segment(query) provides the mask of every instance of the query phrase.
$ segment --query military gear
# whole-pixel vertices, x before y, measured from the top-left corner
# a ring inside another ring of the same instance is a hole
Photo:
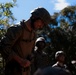
[[[34,60],[31,66],[31,71],[32,75],[34,75],[32,74],[38,70],[38,69],[42,69],[48,66],[49,66],[50,62],[49,64],[49,56],[44,52],[40,52],[42,53],[35,51],[34,54]]]
[[[56,63],[51,67],[56,67],[65,68],[63,69],[67,68],[66,64],[62,65],[58,64],[60,63]]]
[[[22,71],[21,69],[21,65],[17,62],[18,58],[17,60],[12,59],[13,57],[13,53],[14,53],[20,57],[21,58],[25,60],[29,60],[27,58],[31,53],[35,43],[35,38],[36,36],[34,31],[29,31],[25,24],[23,23],[16,25],[9,28],[8,29],[6,34],[1,41],[1,46],[2,50],[0,51],[2,55],[5,59],[5,62],[7,62],[5,68],[5,75],[21,75]],[[27,73],[30,73],[30,69],[25,73],[29,72]],[[8,58],[11,57],[11,60]],[[14,62],[16,63],[13,63]],[[19,66],[16,66],[17,65]]]
[[[41,19],[45,25],[46,25],[50,24],[51,20],[51,17],[49,13],[45,8],[39,7],[37,8],[32,11],[31,12],[32,16],[36,17],[37,19],[37,17]]]
[[[59,56],[64,55],[65,55],[63,51],[57,51],[55,55],[55,59],[58,59]]]
[[[65,60],[65,53],[62,51],[57,51],[55,55],[55,57],[57,61],[53,66],[52,64],[52,67],[58,70],[60,69],[61,70],[60,73],[59,75],[71,75],[71,74],[66,64],[64,64]],[[62,70],[64,72],[61,73]]]
[[[40,38],[37,38],[36,43],[40,41],[44,41],[46,40],[42,37],[38,37]]]
[[[45,39],[43,37],[39,37],[39,39],[38,37],[35,43],[35,46],[39,47],[38,46],[39,42],[43,42],[45,47]]]
[[[36,36],[35,35],[34,31],[30,32],[26,26],[27,25],[17,25],[13,26],[9,28],[8,29],[6,34],[1,41],[2,51],[1,49],[2,53],[6,54],[4,56],[6,60],[10,54],[14,52],[11,51],[13,51],[19,55],[19,56],[23,58],[27,58],[27,56],[31,54],[31,51],[34,46]],[[10,47],[7,46],[10,45]],[[30,48],[29,46],[30,44]],[[26,35],[27,35],[27,36],[26,37]],[[26,45],[25,46],[25,44],[26,44]],[[11,50],[11,48],[12,48],[12,49]]]
[[[32,75],[33,75],[34,72],[40,69],[44,68],[49,65],[49,58],[48,54],[43,51],[44,47],[45,49],[45,43],[46,45],[44,37],[41,37],[37,38],[37,39],[35,43],[35,46],[38,48],[34,50],[33,55],[34,55],[33,59],[34,59],[32,64],[31,67],[31,71]]]

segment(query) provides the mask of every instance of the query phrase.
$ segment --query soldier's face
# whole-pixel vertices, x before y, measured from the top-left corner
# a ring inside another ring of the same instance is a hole
[[[39,49],[43,49],[45,47],[45,43],[43,42],[38,42],[38,47]]]
[[[44,25],[44,22],[43,24],[42,20],[39,19],[35,21],[34,24],[34,28],[37,29],[42,29]]]
[[[62,54],[59,58],[60,63],[61,62],[64,62],[65,60],[65,56],[63,55]]]

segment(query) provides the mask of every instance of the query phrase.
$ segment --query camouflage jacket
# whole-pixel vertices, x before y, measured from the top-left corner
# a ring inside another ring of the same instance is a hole
[[[49,64],[50,60],[49,62],[49,56],[44,52],[40,53],[36,51],[34,53],[34,60],[31,66],[31,72],[32,74],[38,70],[38,69],[42,69],[48,66],[49,66],[50,62]]]
[[[2,37],[1,44],[1,50],[0,51],[5,59],[7,59],[9,55],[13,53],[14,52],[21,57],[25,59],[29,54],[30,56],[33,46],[34,48],[35,38],[35,32],[34,31],[30,32],[26,26],[27,25],[23,25],[20,24],[13,26],[9,28],[8,28],[7,32],[3,38]]]

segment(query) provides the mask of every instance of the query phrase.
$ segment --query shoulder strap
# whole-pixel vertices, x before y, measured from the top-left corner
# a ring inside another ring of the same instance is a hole
[[[27,26],[25,24],[25,20],[21,20],[23,21],[20,21],[20,25],[22,26],[22,37],[24,33],[24,29],[25,29],[29,32],[32,33],[32,32],[28,30]],[[21,41],[30,42],[35,39],[35,32],[34,34],[34,38],[33,38],[29,40],[22,39],[24,40]]]
[[[22,39],[24,32],[24,20],[22,20],[22,22],[21,20],[19,24],[21,27],[21,34],[18,40],[17,41]]]

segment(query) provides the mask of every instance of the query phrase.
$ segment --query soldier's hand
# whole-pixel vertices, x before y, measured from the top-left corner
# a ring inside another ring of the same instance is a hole
[[[14,56],[14,59],[23,67],[29,67],[31,63],[30,61],[26,59],[22,59],[22,58],[18,56]]]
[[[23,60],[21,64],[22,67],[29,67],[31,64],[32,63],[28,60]]]
[[[8,62],[12,60],[15,60],[17,62],[23,67],[29,67],[31,63],[29,60],[25,59],[24,59],[20,57],[14,53],[10,54],[11,55],[7,58],[10,59],[6,62]]]

